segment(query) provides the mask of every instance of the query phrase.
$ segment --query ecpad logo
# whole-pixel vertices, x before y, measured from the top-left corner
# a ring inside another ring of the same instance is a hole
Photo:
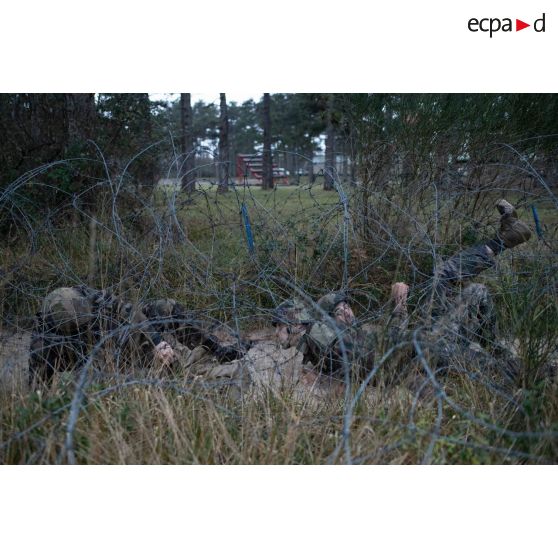
[[[468,29],[472,32],[488,32],[491,39],[493,34],[499,31],[506,32],[513,32],[512,19],[510,18],[484,18],[480,19],[472,18],[468,22]],[[541,17],[533,22],[533,28],[535,32],[545,32],[545,13],[543,13]],[[515,31],[520,31],[529,27],[532,25],[519,19],[515,19]]]

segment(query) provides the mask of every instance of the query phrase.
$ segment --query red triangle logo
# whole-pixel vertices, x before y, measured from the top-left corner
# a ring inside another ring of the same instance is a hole
[[[530,26],[531,25],[522,21],[523,20],[516,19],[516,31],[519,31],[524,29]]]

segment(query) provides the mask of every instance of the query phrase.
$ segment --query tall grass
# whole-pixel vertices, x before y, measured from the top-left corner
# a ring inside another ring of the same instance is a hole
[[[415,355],[387,359],[350,418],[346,416],[348,398],[354,397],[359,384],[355,381],[348,394],[340,380],[314,390],[286,385],[280,389],[208,384],[190,376],[162,374],[157,371],[100,367],[87,387],[74,434],[74,449],[78,463],[345,463],[344,444],[349,435],[352,463],[544,463],[557,461],[558,405],[556,380],[558,325],[554,224],[557,213],[550,207],[541,212],[547,227],[547,245],[536,240],[500,258],[497,268],[482,275],[495,297],[500,340],[515,351],[519,363],[515,380],[504,379],[498,365],[485,366],[456,351],[451,366],[439,370],[432,359],[422,363]],[[269,325],[270,309],[294,292],[286,285],[295,284],[314,297],[339,286],[342,279],[343,239],[339,231],[344,218],[338,194],[302,185],[264,192],[257,188],[240,188],[223,197],[207,186],[197,193],[193,205],[171,190],[156,191],[146,205],[113,207],[102,195],[94,215],[98,219],[93,287],[111,286],[132,300],[169,296],[247,333]],[[411,326],[419,325],[423,291],[437,259],[491,234],[498,222],[491,214],[493,201],[503,192],[446,194],[423,190],[413,198],[396,189],[387,196],[380,192],[368,198],[367,229],[358,228],[359,193],[346,186],[353,218],[350,229],[348,269],[355,309],[360,320],[377,323],[394,280],[405,280],[411,284]],[[90,274],[89,220],[73,222],[63,214],[36,221],[32,250],[23,234],[15,247],[0,247],[5,267],[13,270],[0,283],[4,333],[27,330],[43,296],[53,287],[84,282]],[[0,460],[5,463],[64,463],[66,429],[75,388],[76,371],[61,372],[52,386],[29,391],[24,382],[0,390]],[[249,253],[240,213],[241,203],[247,204],[256,243],[256,254]],[[4,350],[0,370],[11,366]],[[427,366],[433,367],[436,382],[429,381]]]

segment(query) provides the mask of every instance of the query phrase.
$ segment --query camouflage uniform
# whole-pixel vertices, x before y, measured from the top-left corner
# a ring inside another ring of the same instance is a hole
[[[477,283],[471,283],[459,294],[451,304],[447,306],[448,310],[437,317],[432,325],[420,333],[418,339],[422,347],[435,357],[437,365],[448,365],[459,355],[467,361],[474,359],[484,352],[483,348],[495,340],[495,315],[492,299],[485,285]],[[410,342],[412,337],[407,333],[407,337]]]
[[[242,358],[249,347],[247,343],[241,340],[236,333],[228,328],[225,334],[231,342],[225,344],[213,333],[218,329],[223,329],[222,325],[217,322],[208,323],[208,320],[200,321],[193,313],[187,312],[183,305],[172,299],[159,299],[144,305],[142,309],[154,327],[162,334],[168,332],[180,343],[191,349],[200,346],[204,347],[214,355],[222,362],[230,361]]]
[[[280,305],[275,308],[272,315],[272,325],[276,326],[280,324],[291,325],[310,325],[316,321],[315,313],[307,303],[298,298],[284,300]]]
[[[518,217],[515,208],[505,200],[499,200],[496,206],[501,215],[499,233],[495,238],[460,252],[441,264],[436,270],[433,288],[433,304],[432,313],[434,320],[432,327],[420,336],[426,348],[437,357],[438,363],[450,363],[458,350],[466,361],[474,360],[486,364],[491,360],[490,355],[481,348],[495,343],[496,351],[501,346],[496,342],[496,322],[493,301],[486,286],[478,283],[470,283],[454,297],[453,291],[454,287],[465,283],[485,270],[495,266],[497,256],[505,250],[512,248],[529,240],[531,233],[529,229]],[[507,354],[501,354],[501,362],[508,371],[517,368],[517,359]]]
[[[325,320],[314,323],[304,338],[300,348],[304,351],[305,361],[310,361],[322,372],[339,377],[344,375],[344,354],[352,375],[361,378],[371,371],[375,364],[378,356],[399,343],[406,343],[406,347],[399,350],[390,360],[393,371],[401,371],[399,363],[411,361],[414,355],[411,332],[407,329],[408,318],[405,306],[401,308],[396,307],[383,322],[367,325],[356,324],[343,328],[335,328],[330,322]],[[495,340],[495,315],[491,297],[486,286],[473,282],[465,288],[449,307],[448,311],[439,317],[432,326],[423,331],[419,338],[424,349],[435,358],[438,365],[450,364],[458,353],[469,362],[473,360],[486,366],[494,360],[482,347]],[[506,360],[505,370],[516,369],[517,365],[512,358]]]
[[[326,294],[318,300],[317,305],[323,312],[318,312],[319,318],[310,328],[301,343],[300,348],[305,356],[305,360],[310,362],[323,372],[332,374],[342,366],[344,349],[349,363],[356,359],[355,349],[362,344],[361,332],[357,327],[344,325],[339,327],[335,323],[334,312],[337,305],[348,300],[346,293],[339,291]],[[325,319],[323,313],[327,314],[332,320]]]
[[[375,353],[378,345],[378,333],[374,331],[365,331],[357,326],[350,326],[336,331],[329,323],[319,322],[313,326],[305,340],[305,359],[313,363],[321,372],[336,376],[344,374],[344,361],[350,369],[361,371],[373,365]]]
[[[88,354],[91,347],[107,337],[120,348],[126,347],[130,351],[134,351],[142,360],[152,357],[154,347],[163,340],[161,335],[150,323],[141,309],[105,290],[97,290],[83,287],[57,288],[47,295],[37,316],[31,338],[29,370],[31,384],[36,378],[49,381],[57,367],[66,367],[80,362]]]
[[[337,373],[342,368],[344,348],[349,366],[357,361],[363,361],[368,362],[373,352],[375,338],[369,333],[365,333],[357,326],[345,326],[337,327],[334,323],[333,313],[338,304],[349,301],[346,294],[340,291],[327,294],[318,300],[317,305],[321,310],[313,308],[299,299],[287,300],[277,307],[274,313],[273,325],[283,324],[289,327],[300,325],[305,325],[305,331],[296,344],[297,349],[304,355],[303,362],[312,364],[320,371],[332,375]],[[331,317],[331,321],[324,318],[324,313]]]
[[[216,336],[206,332],[202,324],[186,313],[182,305],[171,299],[162,299],[140,306],[134,305],[103,290],[97,290],[86,287],[57,288],[45,297],[32,332],[29,369],[31,384],[36,377],[49,381],[56,369],[78,364],[88,354],[91,347],[100,342],[116,342],[118,357],[127,357],[135,363],[147,364],[152,360],[154,348],[164,340],[164,335],[168,334],[187,346],[202,345],[212,352],[221,360],[233,360],[244,354],[245,348],[240,342],[235,346],[222,345]]]
[[[519,220],[515,208],[505,200],[499,200],[495,205],[501,215],[499,232],[495,238],[462,251],[445,261],[436,269],[433,288],[434,301],[434,311],[437,315],[448,311],[448,300],[451,300],[452,292],[454,286],[465,282],[477,276],[483,271],[493,267],[496,262],[496,257],[506,249],[512,248],[529,240],[531,232],[525,223]],[[473,296],[473,301],[479,297]]]
[[[303,349],[305,353],[305,359],[317,366],[319,370],[328,374],[337,376],[344,375],[344,361],[349,366],[351,373],[361,376],[373,367],[376,354],[379,349],[385,346],[397,343],[406,328],[407,319],[406,308],[397,308],[392,311],[386,323],[365,327],[356,323],[346,326],[335,325],[329,320],[321,320],[313,324],[303,341]],[[318,300],[317,305],[335,322],[334,315],[335,309],[340,302],[348,302],[347,296],[340,292],[334,292],[326,295]]]
[[[531,235],[528,227],[518,219],[515,208],[503,199],[495,204],[501,215],[500,230],[496,238],[460,252],[440,265],[436,272],[433,295],[435,322],[422,337],[428,347],[440,358],[449,358],[458,347],[469,349],[474,346],[473,353],[478,356],[482,353],[481,345],[485,345],[495,338],[495,320],[493,304],[486,286],[472,282],[456,297],[450,298],[453,286],[469,280],[495,264],[495,256],[505,250],[527,241]],[[299,345],[305,356],[305,361],[310,361],[321,370],[331,374],[337,374],[343,369],[343,344],[348,363],[354,369],[363,371],[370,370],[374,363],[376,353],[402,341],[410,341],[407,326],[408,320],[406,306],[396,306],[385,324],[365,330],[357,325],[339,328],[321,316],[311,324]],[[348,301],[343,293],[335,292],[324,296],[317,303],[333,320],[333,313],[338,303]]]

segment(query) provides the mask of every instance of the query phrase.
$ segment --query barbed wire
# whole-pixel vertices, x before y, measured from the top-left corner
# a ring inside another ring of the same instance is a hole
[[[553,397],[557,365],[558,317],[556,244],[558,229],[555,193],[534,164],[521,155],[524,145],[487,146],[492,161],[481,165],[472,160],[439,169],[418,168],[410,178],[395,161],[352,179],[338,170],[331,173],[334,190],[323,191],[324,169],[311,178],[291,175],[291,183],[265,192],[247,174],[231,180],[226,194],[217,193],[218,182],[209,174],[219,163],[195,165],[196,189],[187,193],[180,191],[186,157],[219,159],[208,149],[181,155],[172,138],[147,146],[115,173],[99,146],[92,142],[98,158],[67,159],[45,164],[21,176],[0,190],[0,226],[11,240],[3,245],[0,277],[3,346],[0,363],[1,397],[12,397],[22,408],[34,392],[27,387],[30,330],[44,297],[56,287],[81,285],[108,290],[140,306],[166,296],[181,302],[202,324],[210,320],[232,332],[236,345],[251,335],[253,348],[274,338],[269,328],[274,308],[285,299],[299,297],[331,328],[340,347],[341,371],[332,379],[304,361],[297,364],[296,385],[306,385],[301,378],[317,373],[314,383],[302,389],[304,402],[286,397],[288,390],[278,379],[296,359],[277,348],[271,381],[249,354],[232,366],[229,380],[205,381],[221,365],[210,360],[197,380],[186,370],[179,379],[145,378],[152,372],[123,357],[122,342],[146,324],[122,324],[81,349],[67,385],[72,398],[23,427],[13,418],[18,411],[13,401],[2,414],[0,455],[8,456],[11,448],[56,417],[65,432],[63,443],[58,436],[58,462],[79,463],[75,440],[82,413],[90,413],[91,403],[132,385],[200,398],[241,421],[248,392],[251,405],[262,404],[245,385],[248,380],[264,388],[267,397],[283,398],[283,407],[310,409],[318,391],[323,400],[309,421],[320,429],[326,413],[338,426],[338,439],[319,460],[335,462],[361,463],[408,451],[408,441],[384,438],[379,451],[362,450],[361,425],[367,422],[370,409],[383,408],[398,389],[405,395],[387,411],[402,407],[407,420],[392,420],[394,435],[401,436],[400,423],[411,438],[419,433],[427,442],[416,462],[431,463],[443,460],[442,446],[450,441],[494,456],[548,462],[556,461],[555,398],[540,412],[540,400]],[[544,243],[536,239],[499,257],[496,267],[482,274],[497,301],[498,338],[481,338],[484,365],[468,357],[469,331],[456,333],[449,358],[438,362],[419,334],[430,327],[434,273],[440,262],[465,247],[494,237],[499,223],[492,207],[499,197],[509,197],[526,221],[526,209],[535,203],[541,213]],[[349,294],[359,327],[386,331],[385,320],[391,311],[389,296],[391,284],[402,280],[410,285],[408,339],[377,348],[372,367],[357,376],[340,327],[316,302],[321,295],[340,289]],[[169,145],[168,166],[159,185],[143,185],[134,180],[130,170],[148,151]],[[447,412],[455,413],[481,434],[478,439],[458,438],[447,423]],[[54,168],[67,172],[80,187],[74,190],[61,187],[49,172]],[[241,398],[228,403],[222,398],[222,388],[239,384]],[[295,168],[308,168],[311,159],[294,152],[277,152],[293,159]],[[76,176],[75,163],[87,163],[93,171]],[[48,444],[44,441],[35,448],[33,460],[40,460]],[[511,376],[504,372],[511,354],[517,369]],[[533,397],[539,397],[539,415],[533,415]],[[518,451],[513,445],[524,439],[528,445]],[[99,381],[107,385],[95,390],[92,386]],[[253,381],[259,373],[265,382]],[[158,325],[173,325],[163,319]]]

